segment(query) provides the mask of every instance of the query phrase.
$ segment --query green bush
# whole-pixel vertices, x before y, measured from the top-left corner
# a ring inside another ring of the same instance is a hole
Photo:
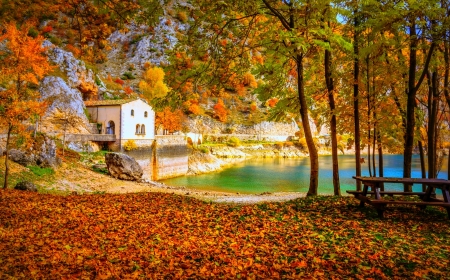
[[[130,72],[126,72],[122,75],[121,79],[124,80],[129,80],[137,78]]]
[[[51,168],[42,168],[38,166],[28,166],[28,167],[34,174],[38,176],[51,175],[55,173],[53,169]]]
[[[35,38],[39,35],[39,31],[37,30],[33,27],[29,29],[28,32],[28,36]]]
[[[234,137],[232,137],[228,140],[227,145],[232,147],[236,147],[240,146],[241,142],[240,142],[239,138],[232,136]]]
[[[210,151],[207,147],[203,146],[200,146],[199,145],[198,150],[203,153],[208,154],[210,153]]]

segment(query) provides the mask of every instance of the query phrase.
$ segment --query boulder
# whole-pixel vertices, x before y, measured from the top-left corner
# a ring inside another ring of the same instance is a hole
[[[34,165],[36,161],[35,160],[33,155],[28,155],[24,152],[20,150],[14,149],[12,149],[8,151],[8,156],[10,160],[24,166],[33,165]]]
[[[14,189],[19,190],[28,191],[37,192],[37,188],[32,182],[26,181],[22,181],[18,183],[17,183]]]
[[[141,166],[137,163],[135,159],[125,154],[117,153],[106,153],[105,156],[105,160],[109,173],[115,178],[134,181],[141,180],[143,173]]]
[[[57,149],[55,141],[49,137],[45,137],[42,142],[39,142],[39,145],[36,145],[32,148],[26,151],[15,149],[11,149],[8,154],[9,154],[9,159],[21,165],[26,166],[33,165],[37,165],[41,167],[48,167],[55,168],[61,165],[61,159],[57,155],[56,151]]]

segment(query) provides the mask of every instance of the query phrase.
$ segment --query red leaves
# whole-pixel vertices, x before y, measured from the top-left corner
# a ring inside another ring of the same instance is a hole
[[[49,274],[56,278],[117,279],[141,278],[146,279],[227,278],[271,279],[276,278],[297,279],[301,278],[312,279],[379,279],[424,277],[437,279],[446,277],[450,272],[448,265],[450,242],[447,236],[450,229],[445,213],[424,213],[412,208],[405,213],[414,212],[410,217],[389,217],[385,220],[371,219],[376,213],[362,212],[353,203],[352,198],[308,198],[286,203],[237,206],[202,202],[191,198],[159,193],[143,193],[120,195],[79,195],[65,196],[47,195],[0,189],[0,278],[47,278]],[[419,222],[422,228],[411,231]],[[392,211],[392,215],[405,215],[397,211]]]

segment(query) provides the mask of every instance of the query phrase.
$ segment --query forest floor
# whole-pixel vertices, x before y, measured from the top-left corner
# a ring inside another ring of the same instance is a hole
[[[410,206],[394,207],[385,213],[385,219],[379,219],[373,207],[360,208],[353,197],[309,197],[278,203],[240,204],[212,203],[181,195],[157,192],[148,192],[121,194],[86,194],[57,195],[0,189],[0,279],[247,279],[449,279],[450,271],[450,224],[446,212],[438,208],[420,209]]]

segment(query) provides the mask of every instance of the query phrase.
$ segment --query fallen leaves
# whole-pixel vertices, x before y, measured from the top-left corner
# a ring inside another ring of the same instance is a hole
[[[154,279],[167,278],[246,278],[251,279],[266,278],[320,278],[335,279],[348,278],[373,279],[418,278],[444,278],[450,275],[449,259],[450,255],[449,222],[445,212],[435,209],[421,211],[412,207],[404,210],[387,212],[384,220],[377,219],[375,210],[368,207],[360,209],[352,198],[323,197],[300,199],[290,202],[239,206],[203,202],[195,199],[168,194],[152,193],[59,196],[20,192],[13,190],[0,190],[0,278],[94,278],[103,279],[148,278]]]

